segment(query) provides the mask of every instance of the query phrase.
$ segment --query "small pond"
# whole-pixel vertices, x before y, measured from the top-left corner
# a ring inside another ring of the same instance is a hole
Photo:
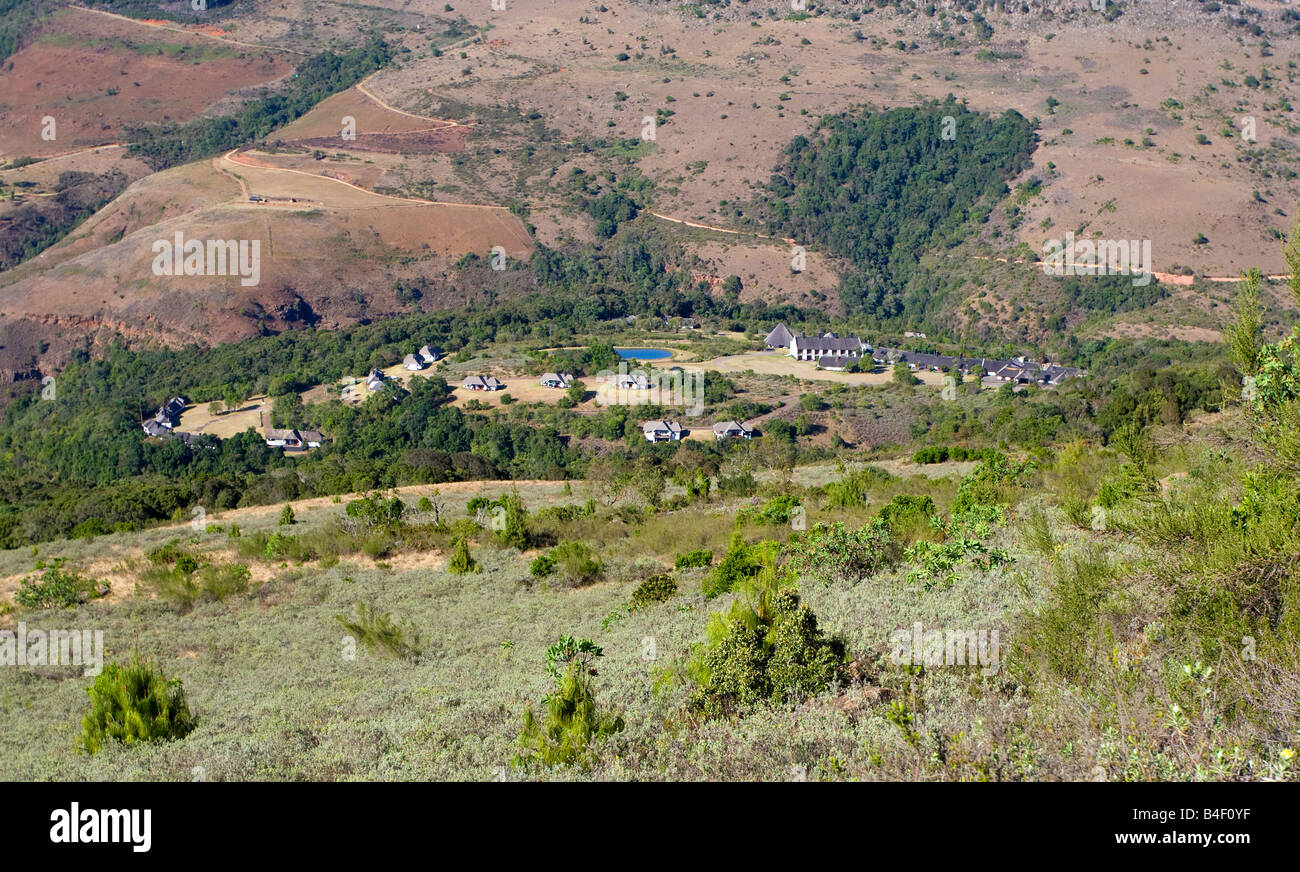
[[[648,348],[621,348],[615,350],[621,358],[629,360],[658,360],[670,358],[672,355],[672,351],[664,349]]]

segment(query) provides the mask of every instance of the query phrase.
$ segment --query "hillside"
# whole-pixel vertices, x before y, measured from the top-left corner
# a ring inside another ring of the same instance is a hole
[[[1300,774],[1300,170],[1295,113],[1300,14],[1291,3],[1200,0],[532,0],[524,2],[185,0],[0,0],[0,779],[18,782],[361,781],[1290,782]],[[1030,797],[1000,807],[1017,846],[1093,844],[1158,824],[1193,845],[1250,840],[1272,822],[1253,794],[1211,795],[1147,800],[1113,790],[1082,813]],[[209,808],[123,792],[101,816],[111,842],[110,816],[157,813],[161,859]],[[917,835],[968,846],[975,827],[914,815]],[[357,844],[404,844],[393,816]],[[61,805],[35,828],[56,845]]]

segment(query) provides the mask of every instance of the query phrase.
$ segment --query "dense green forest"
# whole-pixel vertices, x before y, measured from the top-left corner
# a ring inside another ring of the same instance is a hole
[[[43,15],[60,5],[54,0],[0,0],[0,61],[16,53],[23,45],[23,38],[34,31],[34,24]]]
[[[849,260],[858,271],[844,280],[840,292],[848,308],[884,319],[906,315],[918,321],[932,305],[919,265],[921,256],[932,247],[952,247],[968,239],[1007,192],[1007,181],[1028,167],[1036,139],[1032,124],[1012,109],[995,118],[968,110],[950,95],[945,101],[881,112],[847,112],[824,118],[812,137],[796,137],[785,150],[784,161],[767,185],[766,221],[772,234],[809,241]]]

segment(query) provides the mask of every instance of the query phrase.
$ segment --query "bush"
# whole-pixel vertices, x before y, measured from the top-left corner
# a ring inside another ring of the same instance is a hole
[[[399,527],[405,508],[404,503],[398,498],[384,499],[380,494],[373,494],[360,499],[349,501],[345,508],[346,516],[369,531],[380,530],[392,531]]]
[[[791,557],[789,568],[799,576],[813,578],[824,584],[839,583],[855,584],[893,563],[890,529],[880,522],[850,530],[840,521],[830,525],[818,523],[804,535],[792,540],[789,547]]]
[[[826,506],[833,508],[850,508],[865,505],[871,490],[874,486],[894,480],[894,476],[878,467],[867,466],[846,476],[840,481],[830,483],[825,486]]]
[[[742,472],[732,476],[725,476],[719,475],[717,481],[717,490],[720,495],[732,497],[748,497],[757,492],[758,485],[752,474],[748,472]]]
[[[291,504],[286,504],[281,512],[278,523],[281,526],[296,524],[294,513]]]
[[[675,564],[675,569],[706,567],[711,566],[713,557],[712,551],[705,549],[700,549],[681,554],[676,555]]]
[[[801,508],[801,501],[798,497],[787,495],[770,498],[760,507],[745,509],[738,513],[738,518],[744,522],[758,523],[772,525],[781,525],[789,523],[792,514],[796,509]]]
[[[499,507],[504,510],[503,517],[504,526],[495,533],[495,540],[503,545],[514,547],[521,551],[527,550],[531,540],[526,526],[527,512],[520,498],[513,494],[500,498]]]
[[[625,729],[622,717],[601,710],[592,691],[590,677],[597,671],[590,665],[604,653],[590,640],[562,636],[558,642],[547,650],[547,671],[555,679],[555,690],[545,698],[546,714],[544,723],[538,719],[531,708],[526,711],[519,741],[525,751],[512,761],[520,767],[538,764],[545,766],[574,765],[587,769],[595,760],[594,750],[590,746],[593,740],[610,736]]]
[[[923,526],[928,526],[931,518],[937,516],[938,511],[931,497],[924,495],[899,494],[894,496],[890,503],[880,509],[875,518],[878,522],[887,526],[896,533]]]
[[[710,620],[707,642],[697,648],[688,670],[696,686],[691,703],[708,716],[729,715],[738,708],[762,702],[785,704],[825,690],[837,678],[844,655],[844,644],[823,634],[813,613],[788,586],[790,578],[777,575],[770,561],[755,579],[745,582],[742,594],[725,614],[714,614]]]
[[[171,553],[171,566],[164,562],[141,573],[140,582],[146,588],[151,590],[160,598],[182,611],[187,611],[199,600],[221,601],[230,596],[248,592],[251,576],[248,567],[238,563],[217,565],[209,563],[200,565],[192,556],[184,553]]]
[[[741,583],[757,576],[766,563],[773,562],[779,549],[778,543],[771,541],[766,541],[750,545],[745,544],[742,534],[737,530],[733,534],[728,550],[711,573],[705,578],[702,587],[704,595],[709,599],[737,589]]]
[[[110,589],[108,584],[97,585],[94,581],[62,567],[63,559],[56,559],[53,566],[46,567],[39,577],[34,576],[23,579],[13,599],[20,606],[45,609],[66,607],[105,595]]]
[[[448,565],[448,571],[457,574],[475,573],[481,571],[481,567],[471,554],[469,548],[468,540],[462,536],[455,540],[452,553]]]
[[[536,578],[544,578],[549,576],[555,572],[556,566],[555,560],[548,554],[539,554],[532,562],[530,566],[530,574]]]
[[[91,755],[100,751],[107,742],[114,741],[129,745],[141,742],[158,742],[182,738],[194,729],[196,722],[190,711],[179,679],[166,680],[156,663],[136,660],[125,666],[115,663],[108,664],[87,690],[92,709],[83,717],[79,746]]]
[[[977,506],[1006,504],[1010,502],[1016,488],[1025,481],[1034,468],[1032,462],[1022,464],[1010,460],[1000,453],[980,463],[970,474],[963,478],[958,488],[951,511],[955,516]]]
[[[550,554],[555,563],[556,569],[563,578],[572,584],[583,585],[596,581],[603,572],[603,567],[599,559],[595,558],[586,544],[574,541],[566,541],[558,544],[551,550]]]
[[[678,593],[678,587],[675,581],[667,574],[657,574],[643,581],[633,592],[629,607],[632,612],[640,611],[654,604],[666,602]]]

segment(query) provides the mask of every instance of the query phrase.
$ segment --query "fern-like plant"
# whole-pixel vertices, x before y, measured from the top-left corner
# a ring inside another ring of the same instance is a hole
[[[90,754],[98,753],[109,741],[128,745],[144,742],[161,742],[184,737],[196,727],[196,719],[190,712],[180,679],[166,679],[156,663],[135,658],[127,665],[112,663],[107,665],[87,691],[92,707],[83,718],[79,746]]]

